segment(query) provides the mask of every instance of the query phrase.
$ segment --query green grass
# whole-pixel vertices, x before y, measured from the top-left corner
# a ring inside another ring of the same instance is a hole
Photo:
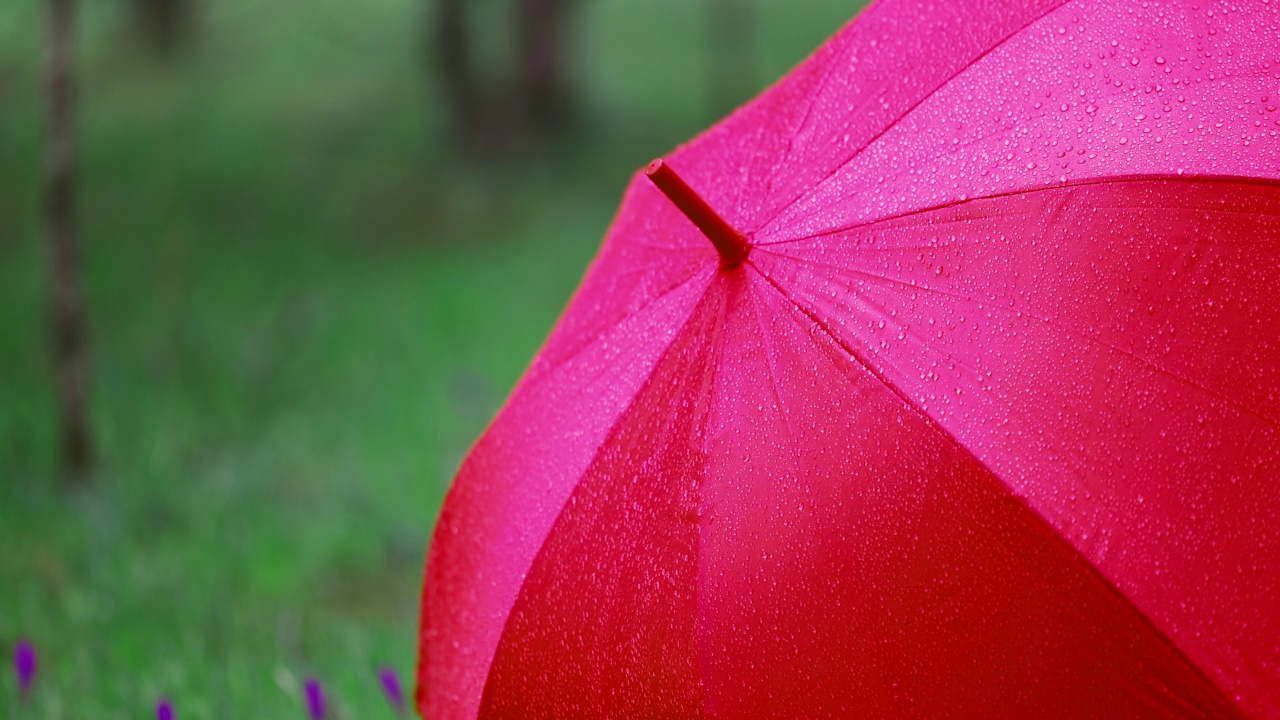
[[[175,699],[181,718],[302,717],[298,681],[309,674],[324,679],[339,719],[390,715],[373,675],[380,664],[395,666],[410,688],[421,563],[434,518],[453,471],[549,330],[595,250],[632,169],[710,123],[700,13],[690,0],[600,0],[585,4],[575,45],[584,97],[582,130],[574,141],[500,166],[470,166],[451,150],[445,116],[422,57],[424,4],[411,0],[221,0],[202,5],[196,41],[174,63],[160,63],[136,49],[123,2],[82,2],[82,237],[92,329],[93,419],[101,467],[90,490],[68,493],[56,482],[52,406],[44,329],[44,261],[39,218],[38,0],[10,0],[0,5],[0,650],[28,637],[40,648],[40,677],[31,704],[19,708],[12,673],[0,675],[0,712],[4,717],[109,719],[144,716],[161,693]],[[760,0],[762,82],[777,77],[854,13],[857,2]]]

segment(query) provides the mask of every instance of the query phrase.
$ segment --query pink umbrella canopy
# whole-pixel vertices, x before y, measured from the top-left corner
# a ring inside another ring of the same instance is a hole
[[[633,179],[614,224],[575,298],[504,408],[465,461],[444,506],[429,553],[422,611],[417,703],[426,718],[718,717],[1280,717],[1280,31],[1278,0],[970,0],[951,2],[880,0],[765,94]]]

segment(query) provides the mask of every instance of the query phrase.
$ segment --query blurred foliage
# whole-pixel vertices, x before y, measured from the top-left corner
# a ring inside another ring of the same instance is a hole
[[[182,719],[303,716],[299,679],[313,673],[327,684],[339,719],[391,714],[377,687],[376,667],[389,663],[411,684],[421,563],[435,514],[455,467],[547,333],[598,245],[630,172],[712,121],[703,6],[689,0],[595,0],[582,2],[571,57],[584,108],[580,133],[560,144],[501,164],[469,165],[449,146],[444,112],[423,45],[431,13],[419,0],[208,0],[193,15],[200,25],[181,52],[161,60],[139,43],[127,0],[81,1],[81,227],[91,326],[94,422],[102,464],[95,488],[68,496],[54,479],[53,407],[45,338],[45,261],[38,223],[40,8],[38,0],[0,2],[0,651],[29,637],[42,653],[33,702],[19,709],[12,673],[0,674],[0,715],[27,718],[143,717],[161,693],[173,698]],[[758,67],[763,79],[775,79],[855,13],[858,2],[757,0]],[[475,0],[486,7],[477,34],[506,32],[499,0]]]

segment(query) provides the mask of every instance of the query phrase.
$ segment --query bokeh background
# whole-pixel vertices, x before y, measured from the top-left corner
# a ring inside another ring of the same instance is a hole
[[[545,337],[597,248],[629,175],[778,78],[858,12],[860,0],[562,0],[558,18],[523,0],[82,0],[77,11],[79,237],[89,330],[94,469],[78,487],[60,480],[47,311],[47,255],[41,212],[41,63],[46,35],[43,0],[3,0],[0,4],[0,647],[8,660],[21,637],[36,644],[40,663],[33,694],[21,703],[9,667],[0,678],[0,713],[17,718],[137,718],[151,715],[157,696],[172,697],[180,718],[305,717],[300,680],[313,675],[326,685],[332,718],[391,717],[375,671],[393,666],[411,693],[421,565],[435,516],[454,470]],[[530,44],[549,43],[559,68],[529,80]]]

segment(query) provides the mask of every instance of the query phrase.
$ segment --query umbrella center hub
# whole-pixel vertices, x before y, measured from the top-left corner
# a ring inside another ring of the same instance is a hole
[[[687,218],[709,239],[719,252],[723,269],[737,267],[746,257],[751,247],[749,240],[726,221],[662,159],[655,159],[646,169],[646,175]]]

